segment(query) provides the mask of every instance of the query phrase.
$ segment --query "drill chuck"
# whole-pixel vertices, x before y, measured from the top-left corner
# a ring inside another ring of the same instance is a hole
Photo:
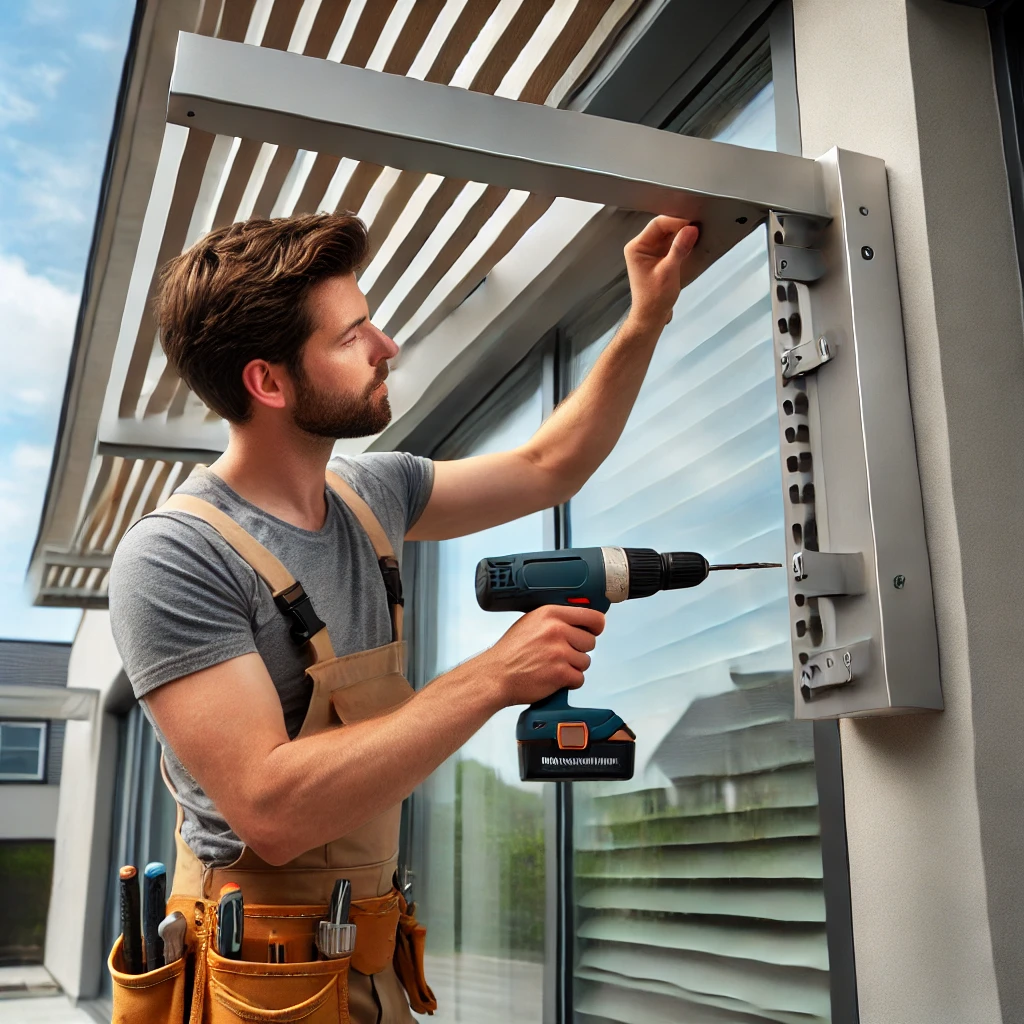
[[[672,590],[697,586],[707,578],[710,568],[707,559],[695,552],[671,552],[659,553],[651,549],[624,548],[628,569],[628,599],[646,597],[663,590]]]

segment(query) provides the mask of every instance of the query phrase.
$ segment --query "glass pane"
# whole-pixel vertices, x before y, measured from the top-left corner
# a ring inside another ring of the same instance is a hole
[[[3,723],[0,727],[0,776],[9,776],[34,780],[41,778],[41,770],[40,759],[45,727],[37,724],[25,724]]]
[[[542,1018],[545,899],[544,785],[519,781],[514,725],[520,709],[510,708],[496,714],[460,751],[433,773],[416,794],[414,807],[416,894],[421,918],[428,928],[427,974],[440,1008],[430,1020],[436,1024],[506,1022],[513,1004],[517,1021],[540,1023]],[[535,514],[497,528],[437,544],[417,546],[416,625],[419,679],[430,680],[493,644],[518,616],[480,611],[475,598],[475,568],[481,557],[543,548],[543,514]],[[434,457],[445,459],[505,450],[526,441],[543,421],[540,369],[536,365],[523,379],[508,385]]]
[[[829,1021],[829,980],[811,724],[794,721],[786,578],[782,570],[716,574],[699,587],[613,606],[579,702],[617,710],[637,733],[636,777],[628,783],[574,784],[576,939],[575,1018],[585,1022]],[[573,545],[613,545],[701,551],[713,562],[784,561],[783,513],[766,245],[760,228],[683,292],[624,433],[610,457],[570,505]],[[775,144],[771,83],[750,90],[738,109],[714,116],[711,136],[749,147]],[[613,332],[600,323],[575,333],[573,374],[578,382]]]

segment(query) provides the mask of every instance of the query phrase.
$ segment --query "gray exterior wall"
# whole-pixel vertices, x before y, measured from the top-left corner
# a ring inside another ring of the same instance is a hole
[[[61,776],[66,722],[48,720],[45,784],[0,782],[0,839],[55,839],[59,787]],[[65,687],[72,644],[68,643],[51,643],[16,640],[0,640],[0,684]]]
[[[1024,578],[1020,522],[1024,482],[1024,352],[1020,287],[987,27],[984,12],[933,0],[794,0],[796,63],[804,153],[813,157],[836,145],[882,157],[887,163],[940,649],[940,671],[946,710],[940,714],[841,723],[858,991],[861,1024],[980,1024],[1024,1020],[1024,980],[1019,969],[1022,919],[1018,872],[1024,859],[1024,835],[1017,822],[1024,795],[1019,767],[1024,694],[1019,684],[1024,638],[1019,622],[1019,596]]]

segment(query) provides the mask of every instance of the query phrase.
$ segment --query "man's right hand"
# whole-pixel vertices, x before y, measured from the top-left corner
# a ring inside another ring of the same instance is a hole
[[[524,614],[495,645],[477,658],[498,687],[495,697],[500,707],[534,703],[563,688],[575,689],[583,685],[585,672],[592,662],[588,653],[596,647],[596,638],[604,629],[605,615],[592,609],[549,605]]]

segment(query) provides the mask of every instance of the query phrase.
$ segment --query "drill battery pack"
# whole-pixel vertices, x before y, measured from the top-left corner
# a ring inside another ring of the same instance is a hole
[[[569,707],[564,691],[560,691],[546,701],[530,706],[518,718],[517,739],[520,774],[522,781],[569,781],[628,780],[634,775],[635,735],[617,714],[609,709]]]

